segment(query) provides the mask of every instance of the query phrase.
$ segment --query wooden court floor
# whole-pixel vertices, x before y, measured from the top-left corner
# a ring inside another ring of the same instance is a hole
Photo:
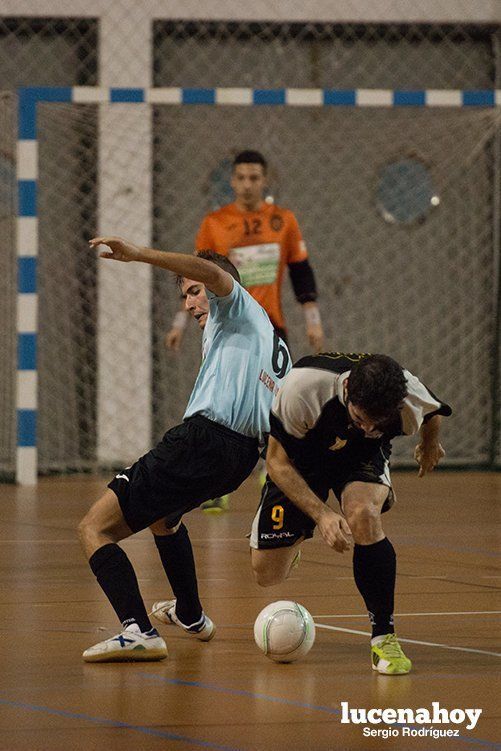
[[[399,504],[386,517],[386,530],[398,551],[397,631],[416,668],[409,676],[393,677],[374,675],[369,665],[368,622],[351,574],[351,555],[332,552],[317,537],[303,545],[303,562],[285,584],[263,591],[252,581],[246,535],[257,500],[257,483],[252,477],[233,498],[231,512],[219,517],[208,517],[198,510],[185,517],[195,547],[203,606],[219,627],[215,640],[200,644],[171,626],[160,628],[169,645],[169,658],[161,663],[91,665],[81,662],[82,649],[118,631],[116,620],[80,552],[74,530],[79,519],[105,485],[104,478],[43,479],[35,490],[0,485],[0,589],[0,751],[137,751],[213,749],[223,751],[351,751],[357,749],[501,749],[501,544],[501,473],[449,473],[442,471],[420,480],[412,473],[394,474]],[[459,729],[459,738],[402,737],[365,737],[362,725],[341,723],[341,701],[355,708],[430,708],[435,701],[445,708],[482,708],[482,715],[473,731],[463,725],[439,726]],[[258,611],[270,601],[286,598],[302,602],[314,616],[318,627],[316,643],[304,661],[288,665],[275,665],[256,650],[251,626]],[[136,568],[146,604],[170,595],[153,543],[146,531],[123,544]]]

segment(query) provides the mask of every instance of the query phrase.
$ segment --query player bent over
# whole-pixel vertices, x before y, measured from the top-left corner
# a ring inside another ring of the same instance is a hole
[[[367,608],[372,626],[372,668],[382,674],[405,674],[411,670],[411,662],[404,654],[395,636],[393,620],[396,559],[394,548],[383,530],[381,514],[390,509],[395,500],[389,473],[389,461],[392,438],[420,433],[420,441],[414,452],[420,477],[434,468],[445,454],[438,437],[442,415],[451,415],[450,407],[438,399],[413,375],[388,356],[377,355],[329,353],[306,357],[297,362],[285,379],[272,407],[267,463],[268,477],[253,524],[250,543],[253,570],[258,583],[265,587],[284,580],[298,560],[298,543],[312,536],[316,525],[327,544],[342,553],[350,548],[349,534],[354,540],[353,567],[355,582]],[[338,514],[325,505],[330,489],[334,492],[340,504],[343,515]]]
[[[79,536],[91,568],[122,624],[121,633],[86,650],[82,658],[90,662],[164,659],[167,655],[166,644],[150,622],[132,565],[118,542],[147,527],[151,529],[175,599],[156,603],[152,608],[160,621],[176,624],[202,641],[208,641],[214,634],[214,623],[204,614],[199,598],[192,546],[181,516],[207,500],[235,490],[249,475],[257,462],[259,442],[269,430],[269,415],[273,395],[289,367],[289,352],[276,334],[266,313],[240,284],[237,270],[228,259],[207,251],[200,257],[143,248],[120,239],[107,237],[90,240],[91,246],[108,245],[102,257],[122,261],[140,261],[168,269],[178,275],[187,309],[203,330],[204,358],[181,425],[169,430],[155,447],[111,481],[106,492],[91,508],[79,525]]]

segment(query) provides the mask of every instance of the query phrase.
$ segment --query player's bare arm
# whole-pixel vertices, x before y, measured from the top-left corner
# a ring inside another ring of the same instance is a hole
[[[273,481],[298,508],[313,519],[326,543],[338,552],[343,552],[349,549],[350,545],[347,536],[351,534],[349,526],[344,518],[325,505],[313,492],[291,462],[281,443],[270,435],[267,453],[266,466],[269,475]]]
[[[310,301],[302,304],[306,328],[306,332],[309,344],[313,352],[316,353],[320,352],[324,347],[324,334],[318,304],[314,301]]]
[[[230,274],[209,261],[191,255],[161,251],[140,246],[118,237],[98,237],[88,241],[92,248],[101,245],[106,245],[108,249],[100,253],[100,257],[123,262],[130,262],[134,261],[146,263],[171,271],[177,275],[197,281],[203,284],[218,297],[223,297],[231,293],[233,286],[233,280]]]
[[[418,477],[423,477],[426,473],[431,472],[445,455],[445,451],[439,441],[439,437],[440,427],[442,419],[441,415],[435,415],[427,421],[423,423],[420,429],[420,443],[415,447],[414,456],[419,465]]]
[[[185,308],[184,301],[183,301],[178,311],[173,318],[170,330],[165,334],[164,343],[167,349],[168,349],[177,353],[180,349],[186,327],[189,319],[189,315]]]
[[[173,326],[166,334],[164,340],[165,347],[170,350],[174,352],[178,352],[180,350],[181,344],[184,334],[184,329],[178,328]],[[186,320],[188,320],[188,313],[183,313]]]

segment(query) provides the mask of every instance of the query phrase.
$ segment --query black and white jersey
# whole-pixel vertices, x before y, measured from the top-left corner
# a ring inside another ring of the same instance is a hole
[[[375,440],[388,447],[391,439],[399,435],[411,435],[417,432],[424,421],[436,414],[447,416],[453,412],[448,405],[441,401],[409,371],[402,369],[407,382],[408,393],[396,420],[385,428],[385,432],[376,438],[368,437],[352,424],[346,406],[344,385],[353,366],[368,354],[323,353],[319,355],[305,357],[298,361],[286,377],[273,404],[271,416],[271,435],[281,443],[291,459],[297,460],[299,464],[317,462],[320,454],[335,453],[338,458],[348,457],[354,448],[356,454],[361,455],[373,450]]]

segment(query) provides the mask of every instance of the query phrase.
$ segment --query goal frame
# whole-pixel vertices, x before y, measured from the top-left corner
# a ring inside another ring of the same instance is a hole
[[[22,485],[32,485],[37,482],[38,470],[38,384],[37,351],[39,325],[38,308],[37,262],[39,249],[37,196],[38,188],[38,150],[37,116],[39,104],[56,103],[81,104],[151,104],[256,107],[262,106],[319,107],[501,107],[501,89],[477,90],[421,90],[282,88],[265,89],[242,87],[186,88],[180,87],[144,88],[85,87],[24,87],[18,90],[18,125],[16,170],[18,205],[16,221],[17,286],[16,305],[17,364],[15,405],[16,437],[15,480]],[[495,375],[494,392],[494,409],[498,415],[500,409],[499,392],[499,372]],[[499,300],[499,272],[498,268],[497,293]],[[495,447],[491,463],[495,464]]]

